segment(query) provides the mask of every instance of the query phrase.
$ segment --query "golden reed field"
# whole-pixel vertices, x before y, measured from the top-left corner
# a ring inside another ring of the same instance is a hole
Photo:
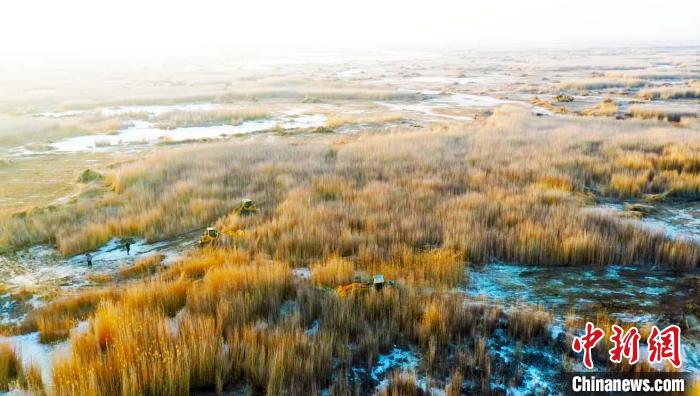
[[[50,94],[38,97],[7,84],[0,108],[0,288],[1,292],[0,390],[41,395],[182,395],[186,394],[357,395],[563,394],[566,372],[581,371],[581,357],[570,348],[588,320],[609,331],[613,325],[638,326],[645,340],[652,325],[678,324],[682,329],[684,366],[610,363],[607,339],[593,350],[594,363],[603,370],[616,372],[681,371],[698,376],[700,351],[699,202],[700,192],[699,49],[692,47],[663,51],[639,49],[626,56],[613,51],[447,53],[380,58],[369,66],[361,61],[285,63],[263,70],[212,65],[210,73],[174,70],[166,81],[131,69],[112,79],[56,80]],[[375,275],[383,275],[384,286],[378,290],[372,283]],[[132,88],[122,90],[119,81],[132,81]],[[200,237],[211,226],[217,235]]]

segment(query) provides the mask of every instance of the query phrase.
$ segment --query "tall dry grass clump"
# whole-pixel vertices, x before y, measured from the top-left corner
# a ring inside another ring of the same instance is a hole
[[[230,352],[224,340],[220,335],[221,331],[214,317],[195,315],[185,315],[177,321],[177,348],[185,353],[184,360],[190,365],[190,389],[213,389],[217,394],[221,394],[229,375],[231,361]]]
[[[526,341],[536,337],[540,337],[545,335],[552,321],[552,314],[539,307],[534,308],[528,307],[516,307],[508,313],[508,330],[510,335],[515,338],[522,341]]]
[[[251,252],[235,248],[233,249],[207,249],[205,254],[191,254],[172,263],[159,274],[160,279],[172,280],[180,278],[193,279],[201,279],[209,269],[225,265],[240,265],[253,263],[257,260]]]
[[[180,309],[185,306],[191,283],[188,279],[179,279],[173,282],[163,281],[156,279],[146,281],[129,287],[123,290],[120,296],[120,302],[126,306],[136,309],[143,307],[149,307],[159,311],[170,317],[175,316]]]
[[[15,347],[7,342],[0,342],[0,392],[6,392],[12,390],[26,391],[33,395],[45,395],[45,390],[41,370],[37,364],[33,362],[27,365],[23,363]]]
[[[684,118],[698,118],[699,112],[694,109],[690,109],[676,108],[668,106],[630,106],[628,112],[634,117],[645,119],[654,119],[664,121],[664,120],[672,122],[679,122]],[[699,97],[700,95],[700,88],[699,90]]]
[[[409,373],[395,372],[390,376],[388,384],[379,394],[382,396],[422,396],[427,394],[418,385],[417,378],[415,373]]]
[[[322,286],[333,287],[350,283],[353,279],[355,272],[354,264],[350,261],[336,256],[333,256],[326,261],[314,263],[310,266],[311,274],[311,280],[313,284]]]
[[[639,196],[645,189],[649,180],[647,174],[633,174],[617,173],[612,175],[612,176],[606,190],[609,195],[620,198],[633,197]]]
[[[267,294],[275,293],[284,296],[290,292],[292,284],[292,275],[288,266],[282,263],[235,265],[214,268],[207,272],[203,279],[198,282],[198,287],[189,294],[187,302],[188,308],[196,312],[215,312],[220,301],[228,296],[238,293]]]
[[[89,395],[114,394],[134,395],[143,394],[160,394],[167,395],[186,394],[189,389],[189,374],[184,360],[175,346],[175,341],[169,325],[164,317],[133,309],[120,309],[112,304],[106,304],[101,306],[91,324],[91,330],[86,334],[73,337],[71,350],[64,355],[57,357],[53,363],[53,378],[56,395],[84,394]],[[104,317],[117,318],[106,321]]]
[[[257,389],[264,389],[267,395],[286,394],[311,394],[320,392],[330,382],[331,366],[327,363],[333,360],[334,339],[326,333],[319,334],[311,338],[298,328],[272,330],[268,331],[254,327],[246,327],[239,331],[234,331],[230,336],[232,369],[234,378],[247,378]]]
[[[466,269],[465,254],[453,249],[443,249],[439,248],[420,251],[415,251],[407,249],[393,255],[391,260],[381,261],[376,264],[365,262],[373,272],[385,274],[390,279],[402,279],[410,284],[427,286],[452,288],[457,286],[463,282]]]
[[[135,395],[151,394],[166,395],[180,395],[189,394],[190,390],[200,389],[221,391],[228,369],[227,356],[223,341],[212,318],[185,315],[175,320],[169,319],[160,312],[151,310],[147,307],[136,308],[121,304],[107,303],[101,305],[90,322],[90,328],[86,333],[73,335],[71,349],[67,353],[57,356],[53,364],[53,378],[56,395],[80,394],[91,395],[112,394]]]
[[[646,83],[643,80],[634,78],[595,77],[590,78],[586,78],[565,82],[560,84],[560,88],[568,89],[591,90],[600,90],[612,88],[633,88],[642,86]]]
[[[0,345],[0,391],[9,391],[11,386],[22,376],[22,367],[21,362],[15,351],[14,347],[8,343],[2,342]]]
[[[41,396],[46,394],[42,371],[38,364],[31,362],[28,366],[24,368],[24,380],[22,386],[23,389],[25,389],[33,395]]]
[[[646,151],[639,147],[619,147],[614,151],[615,165],[612,169],[612,174],[604,191],[609,195],[621,198],[626,198],[646,196],[662,196],[666,198],[694,199],[700,195],[700,158],[697,153],[697,147],[689,144],[682,144],[674,142],[661,145],[650,151]]]
[[[124,279],[139,278],[148,275],[152,275],[156,273],[161,266],[161,263],[165,257],[163,254],[156,254],[137,259],[131,266],[118,269],[118,275],[120,279]]]
[[[671,86],[655,87],[641,90],[638,94],[640,97],[651,100],[660,99],[668,100],[673,99],[695,99],[700,98],[700,82],[694,81],[684,86]]]
[[[242,122],[259,119],[267,118],[271,115],[266,109],[260,108],[222,108],[218,109],[197,111],[172,111],[157,116],[154,120],[156,127],[163,129],[173,129],[183,127],[218,125],[236,125]]]
[[[581,114],[589,116],[605,116],[610,117],[614,116],[619,113],[619,106],[613,99],[607,98],[601,102],[589,108],[582,110]]]
[[[462,394],[462,390],[464,382],[464,375],[459,371],[455,371],[457,372],[453,373],[449,383],[445,389],[445,394],[448,396],[458,396]]]
[[[103,289],[85,290],[73,295],[62,296],[39,308],[29,313],[21,325],[22,331],[38,331],[40,336],[40,341],[44,343],[49,343],[66,339],[69,335],[71,330],[76,326],[79,321],[87,319],[95,310],[98,304],[102,301],[112,300],[117,298],[118,294],[117,290],[111,288]]]

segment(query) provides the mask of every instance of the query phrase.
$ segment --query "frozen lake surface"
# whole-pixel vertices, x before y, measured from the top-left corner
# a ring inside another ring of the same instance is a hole
[[[700,202],[684,202],[686,203],[662,204],[655,206],[655,210],[651,213],[639,219],[632,219],[626,218],[621,220],[632,222],[644,227],[654,230],[658,230],[673,238],[684,238],[700,242]],[[595,207],[586,209],[617,215],[624,213],[624,203],[605,203]]]
[[[205,139],[216,139],[232,135],[246,134],[275,129],[282,129],[313,128],[321,126],[325,123],[326,117],[320,114],[312,115],[286,115],[274,118],[245,121],[237,125],[218,125],[174,128],[175,129],[161,129],[156,127],[148,121],[133,121],[131,127],[121,130],[115,134],[106,134],[86,135],[69,138],[49,145],[59,151],[67,152],[101,150],[110,150],[117,146],[191,141]]]
[[[121,267],[132,263],[139,258],[158,253],[165,255],[164,263],[166,264],[174,260],[196,244],[198,231],[181,235],[172,239],[147,244],[144,240],[136,239],[131,245],[128,255],[120,238],[115,238],[100,248],[91,252],[93,266],[88,268],[84,254],[64,258],[51,246],[39,245],[10,254],[0,255],[0,278],[5,291],[0,297],[0,323],[17,323],[23,319],[28,309],[39,306],[42,302],[38,297],[51,290],[66,289],[73,289],[89,285],[88,275],[113,271]]]
[[[554,314],[553,333],[559,332],[567,315],[594,316],[599,312],[605,312],[619,323],[632,324],[640,328],[649,325],[664,327],[671,324],[676,324],[689,330],[683,333],[683,354],[687,369],[700,371],[700,331],[697,318],[685,310],[689,303],[698,303],[698,274],[684,274],[635,266],[559,267],[528,266],[495,262],[490,264],[468,268],[469,284],[465,292],[472,297],[485,297],[490,300],[502,303],[507,307],[523,303],[540,306]]]

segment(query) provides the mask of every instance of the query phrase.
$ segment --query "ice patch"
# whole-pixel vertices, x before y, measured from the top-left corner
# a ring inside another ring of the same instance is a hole
[[[507,391],[509,395],[522,395],[545,394],[554,394],[553,390],[551,386],[552,382],[552,376],[546,374],[539,368],[535,366],[528,366],[523,375],[523,386],[519,388],[511,388]]]
[[[0,323],[19,323],[25,316],[28,310],[43,305],[42,294],[60,289],[69,289],[83,287],[90,283],[87,275],[105,270],[115,270],[149,254],[160,253],[166,256],[165,262],[170,262],[194,245],[197,233],[187,233],[170,240],[148,243],[142,240],[136,240],[131,245],[131,252],[127,254],[120,239],[116,238],[91,253],[93,266],[88,268],[84,254],[66,258],[62,257],[57,250],[50,246],[44,245],[36,246],[9,254],[0,255],[0,278],[8,292],[0,296]]]
[[[677,286],[682,275],[670,271],[652,270],[647,268],[620,266],[610,266],[591,269],[580,267],[542,267],[507,264],[497,262],[482,266],[471,266],[468,270],[470,281],[466,293],[474,298],[479,296],[508,303],[524,302],[535,305],[539,305],[558,314],[566,314],[569,310],[584,311],[605,307],[609,314],[621,318],[639,320],[657,319],[665,315],[680,314],[685,301],[690,301],[692,291]],[[663,298],[669,300],[666,304],[661,305],[659,300]],[[676,312],[668,311],[674,308]]]
[[[41,344],[39,341],[39,333],[36,332],[27,334],[9,337],[0,337],[0,342],[6,342],[13,346],[25,367],[33,364],[38,366],[42,374],[42,379],[45,384],[51,384],[51,370],[53,358],[55,354],[66,350],[70,346],[69,341],[65,341],[57,344]]]
[[[393,369],[398,369],[401,371],[412,371],[418,366],[420,359],[418,355],[411,351],[402,349],[395,346],[388,354],[380,355],[379,354],[377,362],[372,369],[370,374],[372,379],[379,382],[381,378],[385,377],[388,372]]]
[[[44,245],[18,252],[13,256],[0,256],[0,273],[6,276],[7,287],[31,289],[44,284],[48,284],[64,286],[83,286],[87,281],[85,275],[101,269],[116,269],[125,264],[152,253],[164,253],[166,257],[176,256],[195,244],[195,237],[189,234],[185,234],[174,239],[152,243],[147,243],[143,240],[136,240],[131,244],[129,255],[126,251],[120,238],[114,238],[100,248],[91,252],[93,266],[88,268],[85,254],[81,254],[64,259],[54,248]]]
[[[657,211],[646,216],[638,220],[632,219],[622,219],[622,221],[626,221],[638,224],[648,229],[665,233],[668,237],[679,239],[688,239],[700,242],[700,203],[696,202],[688,202],[690,203],[672,204],[662,204],[657,207]],[[590,211],[599,211],[603,213],[618,214],[624,212],[624,203],[619,203],[606,203],[587,209]]]
[[[315,320],[312,324],[308,330],[307,328],[306,334],[307,336],[312,337],[316,335],[320,329],[320,324],[319,320]]]
[[[312,128],[324,125],[327,117],[322,114],[307,114],[305,115],[283,115],[279,117],[265,119],[245,121],[236,125],[220,125],[185,127],[170,129],[160,129],[148,121],[133,121],[132,126],[122,130],[115,134],[101,134],[77,136],[65,139],[49,145],[58,151],[65,152],[90,151],[105,151],[117,146],[153,144],[161,142],[177,142],[206,139],[216,139],[227,136],[254,133],[279,128],[284,130],[304,128]]]

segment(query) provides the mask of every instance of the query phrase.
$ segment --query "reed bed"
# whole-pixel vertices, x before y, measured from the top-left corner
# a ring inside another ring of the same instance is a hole
[[[700,81],[693,81],[688,84],[681,86],[669,86],[655,87],[641,90],[638,94],[640,97],[651,100],[656,100],[660,99],[664,100],[683,99],[695,99],[700,98]]]
[[[669,71],[661,71],[650,69],[648,70],[636,70],[614,71],[609,71],[605,72],[605,77],[620,78],[629,78],[647,80],[691,80],[700,78],[700,74],[696,72],[680,71],[673,70]]]
[[[397,287],[388,288],[380,292],[368,291],[343,297],[305,283],[293,283],[288,267],[278,262],[260,263],[250,262],[222,266],[213,264],[199,281],[185,284],[182,279],[165,282],[186,290],[187,302],[176,310],[163,309],[174,298],[168,293],[153,293],[154,282],[135,283],[126,287],[117,299],[104,299],[90,318],[87,332],[71,332],[69,350],[57,356],[53,364],[53,389],[56,394],[150,394],[177,395],[196,390],[219,393],[237,384],[244,384],[259,393],[274,394],[308,394],[331,388],[339,392],[347,392],[370,381],[368,377],[353,380],[349,370],[353,367],[371,367],[378,355],[395,345],[414,345],[431,356],[431,370],[440,375],[450,376],[455,363],[451,358],[457,345],[470,342],[474,336],[485,337],[504,325],[505,317],[501,310],[483,303],[465,304],[461,294],[432,292],[428,289]],[[478,362],[482,367],[489,360],[479,348],[471,352],[461,351],[462,362]],[[522,319],[522,329],[538,321]],[[539,328],[522,331],[537,336]],[[136,299],[133,295],[150,295],[151,299]],[[480,379],[482,374],[470,372]]]
[[[687,199],[700,196],[700,168],[692,151],[698,149],[693,125],[669,129],[652,122],[633,120],[622,125],[611,120],[551,119],[536,118],[517,108],[503,108],[482,122],[469,126],[448,125],[418,132],[397,127],[393,132],[340,140],[333,136],[315,136],[301,145],[285,139],[275,144],[259,144],[258,140],[184,149],[105,171],[105,189],[59,209],[31,211],[22,216],[10,216],[0,224],[0,242],[8,248],[52,239],[67,256],[96,248],[115,236],[142,235],[150,242],[211,224],[231,230],[227,246],[261,253],[296,265],[336,255],[355,258],[361,268],[377,267],[389,272],[402,257],[437,248],[451,249],[456,255],[483,262],[494,258],[537,264],[566,264],[651,263],[679,269],[695,268],[699,249],[693,244],[670,240],[646,230],[619,224],[614,220],[578,210],[591,201],[590,191],[597,191],[599,195],[624,199],[658,195]],[[261,202],[259,215],[245,219],[229,213],[245,197]],[[421,277],[434,280],[437,275],[425,273]]]
[[[593,77],[591,78],[584,78],[565,82],[560,84],[560,88],[568,89],[589,90],[600,90],[612,88],[634,88],[644,86],[645,82],[643,80],[636,78],[601,77]]]
[[[172,111],[156,116],[153,121],[156,127],[163,129],[173,129],[183,127],[219,125],[236,125],[246,121],[268,118],[270,114],[265,108],[222,108],[202,111]]]
[[[645,119],[654,119],[675,122],[679,122],[684,118],[697,118],[699,113],[697,110],[680,108],[680,109],[667,106],[630,106],[628,112],[634,117]]]
[[[520,307],[513,312],[455,291],[464,286],[464,271],[469,262],[512,261],[532,265],[658,265],[680,271],[693,270],[700,259],[700,247],[690,241],[677,241],[606,214],[582,209],[598,196],[627,198],[661,194],[667,201],[700,195],[696,132],[691,126],[665,127],[656,122],[629,119],[623,126],[608,119],[542,119],[517,108],[503,108],[471,126],[445,125],[417,131],[397,128],[391,132],[347,138],[314,135],[302,141],[284,138],[273,144],[260,144],[259,140],[189,148],[105,171],[104,185],[95,193],[54,211],[38,210],[1,224],[3,236],[10,232],[19,244],[44,236],[55,241],[65,254],[89,250],[118,235],[144,235],[150,241],[213,223],[223,233],[217,244],[192,252],[163,269],[159,257],[147,258],[113,276],[133,280],[70,299],[60,299],[31,314],[26,327],[46,334],[47,340],[70,337],[70,349],[54,361],[53,381],[56,394],[149,394],[178,395],[196,391],[220,393],[242,388],[261,394],[314,394],[330,388],[337,394],[348,394],[377,385],[369,374],[380,356],[397,347],[411,350],[420,356],[420,371],[458,394],[467,383],[470,390],[488,391],[493,375],[506,375],[493,363],[487,343],[499,336],[521,343],[547,343],[551,315],[536,307]],[[381,291],[365,289],[341,297],[333,288],[379,272],[392,282]],[[242,198],[255,199],[259,212],[242,217],[233,210]],[[309,267],[311,279],[297,278],[292,268]],[[88,332],[70,331],[79,320],[89,320]],[[403,388],[397,379],[387,390]]]

